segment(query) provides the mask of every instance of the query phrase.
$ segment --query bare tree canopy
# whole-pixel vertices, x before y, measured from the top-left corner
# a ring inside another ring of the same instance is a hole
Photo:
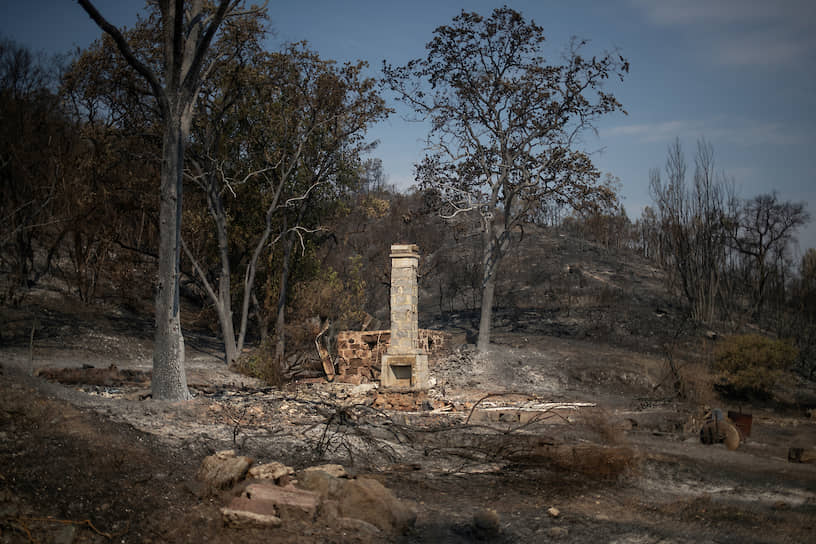
[[[811,219],[804,203],[780,202],[777,192],[762,194],[748,200],[744,203],[736,220],[732,241],[734,248],[751,262],[751,266],[747,267],[749,279],[752,288],[753,312],[755,316],[760,314],[767,296],[768,284],[771,277],[781,269],[787,268],[788,251],[797,230],[806,224]]]
[[[685,299],[690,305],[692,318],[699,321],[709,323],[714,320],[717,309],[726,297],[724,278],[727,257],[728,223],[733,214],[734,201],[731,188],[724,176],[715,174],[714,152],[712,145],[704,140],[698,141],[693,182],[690,188],[686,180],[687,163],[678,138],[668,149],[665,168],[666,180],[662,180],[659,169],[653,169],[650,173],[650,190],[657,207],[665,266],[674,271],[676,279]]]
[[[436,28],[433,40],[426,45],[428,55],[397,68],[384,64],[385,81],[401,100],[433,125],[428,138],[428,155],[417,168],[417,179],[422,187],[437,194],[444,214],[449,217],[466,212],[480,212],[483,235],[481,320],[478,345],[481,352],[489,346],[491,313],[497,268],[511,245],[512,236],[548,202],[557,201],[579,207],[594,201],[614,198],[609,189],[597,183],[600,176],[588,154],[578,149],[581,134],[601,115],[624,110],[615,97],[602,88],[609,77],[623,78],[629,67],[627,60],[616,54],[584,56],[585,41],[573,41],[560,63],[552,64],[543,56],[544,29],[508,7],[495,9],[489,17],[463,11],[448,25]]]

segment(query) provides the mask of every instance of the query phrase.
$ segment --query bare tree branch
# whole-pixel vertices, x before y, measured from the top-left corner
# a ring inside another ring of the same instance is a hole
[[[163,115],[167,115],[169,108],[168,100],[163,88],[156,75],[143,63],[134,54],[127,41],[118,29],[105,19],[89,0],[78,0],[79,5],[85,10],[94,22],[108,34],[109,34],[116,44],[120,52],[134,69],[147,80],[152,90],[153,94],[159,102]]]

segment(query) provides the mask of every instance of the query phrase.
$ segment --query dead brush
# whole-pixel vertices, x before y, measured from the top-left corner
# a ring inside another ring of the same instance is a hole
[[[594,439],[604,445],[620,445],[625,443],[625,435],[623,426],[612,421],[608,413],[601,408],[588,408],[580,411],[577,418],[577,423],[578,427],[583,429]]]
[[[546,455],[552,465],[560,469],[592,478],[602,480],[614,480],[625,474],[630,473],[638,466],[639,462],[636,452],[628,446],[608,446],[586,443],[588,444],[562,445],[550,448]]]
[[[495,463],[506,463],[520,469],[543,468],[580,475],[593,480],[610,481],[633,472],[639,466],[639,457],[634,449],[626,445],[608,445],[584,441],[569,441],[548,437],[512,433],[489,436],[482,434],[470,437],[470,443],[467,449],[470,454],[481,452],[486,460]]]
[[[540,417],[532,419],[528,422],[499,427],[490,423],[470,423],[473,410],[464,425],[453,425],[434,429],[432,437],[429,433],[425,435],[426,449],[433,444],[437,453],[463,457],[472,462],[486,462],[511,465],[521,469],[530,468],[544,468],[577,474],[596,480],[614,480],[637,469],[640,460],[636,451],[627,444],[622,426],[616,424],[604,410],[595,408],[581,409],[575,418],[565,418],[554,411],[544,411]],[[478,402],[495,397],[518,397],[518,393],[489,394]],[[551,426],[556,421],[560,421],[566,425]],[[416,433],[411,433],[416,439]]]
[[[716,378],[709,369],[709,365],[701,362],[693,362],[684,365],[679,368],[679,374],[682,387],[682,398],[695,404],[700,405],[711,405],[716,402],[715,383]]]
[[[613,420],[607,412],[600,408],[591,408],[580,411],[573,425],[573,431],[577,443],[569,443],[557,444],[538,449],[537,454],[548,460],[550,464],[560,469],[579,474],[595,479],[612,480],[635,470],[639,464],[639,455],[627,442],[623,426]]]
[[[241,355],[237,360],[230,363],[231,370],[249,376],[261,379],[266,383],[275,386],[280,386],[283,382],[283,378],[281,368],[275,358],[274,351],[274,347],[270,339],[266,339],[256,348],[250,352]]]
[[[384,461],[388,463],[395,463],[400,457],[390,443],[402,444],[406,439],[399,431],[400,426],[395,424],[385,412],[365,404],[356,404],[345,406],[327,402],[313,404],[318,413],[324,418],[322,422],[312,425],[303,433],[303,437],[309,437],[309,431],[322,427],[318,435],[307,439],[312,445],[313,450],[318,459],[324,460],[328,458],[340,456],[345,458],[345,462],[353,466],[376,466]]]

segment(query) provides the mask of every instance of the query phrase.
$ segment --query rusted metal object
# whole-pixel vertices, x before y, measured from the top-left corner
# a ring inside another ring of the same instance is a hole
[[[729,450],[733,450],[737,449],[741,441],[741,436],[740,432],[734,424],[728,419],[724,417],[721,410],[715,408],[707,415],[705,423],[700,431],[700,439],[703,444],[709,445],[719,443],[724,443]]]
[[[743,440],[751,436],[752,420],[752,414],[745,414],[741,412],[732,411],[728,411],[728,418],[733,422],[734,426],[738,429]]]

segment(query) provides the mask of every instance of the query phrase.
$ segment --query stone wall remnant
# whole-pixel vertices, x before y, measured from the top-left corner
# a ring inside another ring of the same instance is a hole
[[[338,380],[356,383],[379,381],[381,368],[381,356],[387,352],[390,344],[391,330],[356,331],[342,331],[337,334],[336,341],[338,358],[337,363]],[[425,329],[419,329],[417,342],[419,348],[429,355],[436,353],[443,349],[449,340],[448,335],[441,331]]]

